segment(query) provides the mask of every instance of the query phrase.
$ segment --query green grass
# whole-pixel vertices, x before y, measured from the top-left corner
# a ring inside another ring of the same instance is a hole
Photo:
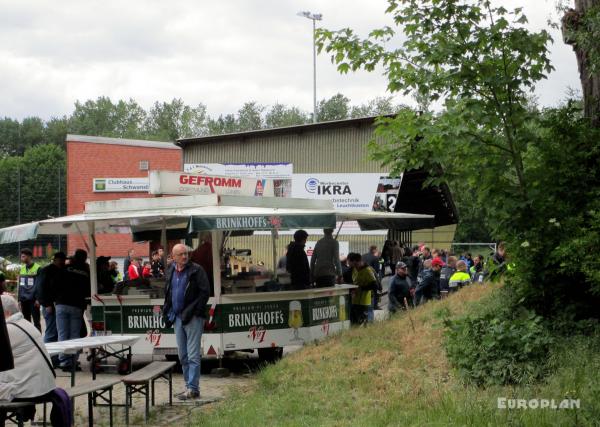
[[[489,297],[495,287],[472,286],[442,301],[436,301],[411,312],[415,331],[406,313],[387,321],[364,328],[352,329],[318,344],[310,345],[260,372],[252,389],[236,390],[224,401],[206,408],[200,416],[190,421],[190,425],[207,426],[385,426],[390,425],[441,426],[451,425],[462,426],[549,426],[600,425],[600,337],[575,337],[559,340],[549,355],[552,372],[543,383],[528,386],[479,388],[462,382],[449,365],[443,349],[443,329],[440,319],[448,315],[457,316],[474,309],[473,302]],[[582,400],[580,410],[503,410],[497,409],[497,397],[528,399],[539,398],[560,400],[568,396]]]

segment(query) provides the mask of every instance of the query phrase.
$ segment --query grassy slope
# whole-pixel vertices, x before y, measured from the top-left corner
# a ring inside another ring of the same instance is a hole
[[[433,302],[412,312],[415,332],[407,314],[364,328],[356,328],[317,344],[308,346],[278,363],[263,370],[254,389],[235,391],[231,398],[204,411],[202,416],[192,421],[194,425],[242,426],[275,425],[305,426],[376,425],[524,425],[528,426],[559,425],[594,425],[600,422],[600,345],[597,339],[574,339],[561,343],[550,357],[555,368],[544,384],[524,387],[498,387],[483,389],[463,384],[450,368],[442,346],[443,335],[439,319],[441,312],[449,310],[453,316],[465,313],[471,303],[491,294],[492,287],[472,286],[442,301]],[[581,400],[581,409],[577,411],[535,410],[497,410],[497,397],[563,399],[566,393]]]

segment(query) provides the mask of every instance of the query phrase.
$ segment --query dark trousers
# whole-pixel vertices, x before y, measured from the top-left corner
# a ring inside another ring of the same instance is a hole
[[[32,322],[37,329],[41,332],[40,309],[35,307],[35,301],[20,301],[21,306],[21,310],[24,317],[27,321]],[[33,322],[31,321],[33,317]]]

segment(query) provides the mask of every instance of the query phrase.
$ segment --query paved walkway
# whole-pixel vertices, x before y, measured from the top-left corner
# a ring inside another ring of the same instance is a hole
[[[254,373],[235,373],[227,377],[217,377],[210,375],[202,375],[200,380],[201,396],[199,400],[191,402],[181,402],[174,396],[172,408],[168,404],[168,386],[166,382],[157,381],[155,388],[155,407],[151,407],[149,420],[147,425],[144,421],[144,398],[140,397],[133,400],[133,407],[130,411],[130,426],[170,426],[177,425],[182,427],[186,424],[182,420],[187,420],[192,411],[200,411],[202,406],[223,399],[231,388],[236,387],[244,388],[249,387],[254,383]],[[75,399],[75,426],[87,426],[87,399],[84,395]],[[83,355],[80,359],[82,366],[82,371],[76,373],[76,385],[92,382],[92,376],[89,370],[89,364]],[[108,426],[108,407],[94,407],[94,426]],[[113,418],[115,427],[125,425],[125,408],[116,406],[113,410]],[[125,404],[125,387],[121,384],[117,384],[113,392],[113,401],[117,404]],[[185,385],[181,373],[174,373],[173,378],[173,389],[174,395],[185,390]],[[70,375],[58,369],[56,382],[59,387],[66,388],[70,387]],[[150,357],[146,360],[138,357],[134,362],[134,370],[150,362]],[[116,372],[98,374],[99,379],[119,376]],[[41,422],[43,412],[42,405],[38,405],[36,417]]]

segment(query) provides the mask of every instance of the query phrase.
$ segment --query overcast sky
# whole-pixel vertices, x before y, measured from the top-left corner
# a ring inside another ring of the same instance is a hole
[[[71,113],[76,100],[83,101],[105,95],[114,100],[134,98],[146,109],[154,102],[181,98],[189,105],[205,104],[211,116],[236,112],[244,102],[253,100],[267,106],[279,103],[298,106],[306,111],[312,111],[312,22],[295,14],[302,10],[323,13],[323,20],[319,24],[329,29],[351,27],[364,36],[370,29],[391,23],[385,12],[386,0],[350,0],[304,1],[278,0],[164,1],[66,0],[50,1],[28,0],[0,0],[0,115],[20,119],[29,116],[39,116],[45,119]],[[317,58],[317,98],[321,99],[342,92],[356,106],[378,96],[386,96],[386,80],[378,73],[339,74],[324,53]],[[542,105],[554,105],[564,98],[568,87],[580,89],[575,58],[570,47],[563,44],[559,32],[551,31],[555,40],[551,57],[556,71],[535,91]],[[555,0],[502,1],[509,6],[524,6],[531,28],[545,28],[547,18],[556,18]],[[411,102],[396,96],[396,102]]]

